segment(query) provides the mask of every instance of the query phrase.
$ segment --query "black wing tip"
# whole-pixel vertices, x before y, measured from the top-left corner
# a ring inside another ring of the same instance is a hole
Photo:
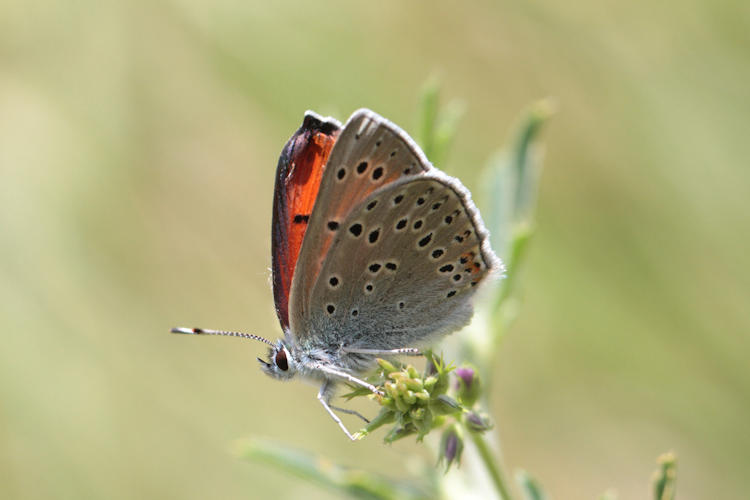
[[[301,129],[320,132],[327,135],[331,135],[340,129],[341,125],[339,121],[331,117],[324,117],[312,111],[309,110],[305,112]]]

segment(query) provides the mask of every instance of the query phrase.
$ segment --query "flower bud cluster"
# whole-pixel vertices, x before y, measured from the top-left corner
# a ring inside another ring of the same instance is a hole
[[[379,370],[372,382],[380,388],[385,395],[375,396],[364,388],[354,388],[347,397],[366,395],[377,398],[382,407],[380,413],[357,435],[362,438],[381,426],[394,424],[384,439],[389,443],[414,434],[419,442],[431,431],[438,428],[442,429],[439,461],[448,467],[459,462],[463,446],[464,429],[470,433],[483,432],[491,428],[491,424],[487,416],[475,411],[474,407],[481,393],[481,384],[475,369],[465,366],[457,369],[428,352],[426,369],[422,374],[412,365],[398,365],[388,360],[378,359]],[[451,385],[451,372],[456,375]]]
[[[446,394],[450,386],[449,375],[453,368],[444,364],[442,360],[437,360],[428,352],[428,368],[425,373],[420,373],[413,365],[397,366],[385,359],[378,359],[380,386],[385,394],[379,400],[382,407],[380,414],[363,429],[359,432],[361,438],[384,424],[396,423],[385,438],[385,442],[391,442],[414,434],[419,442],[434,428],[442,425],[446,416],[458,414],[464,410],[457,401]]]

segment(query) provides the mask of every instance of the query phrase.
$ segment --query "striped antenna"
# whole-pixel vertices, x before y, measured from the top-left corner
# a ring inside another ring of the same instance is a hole
[[[198,335],[206,335],[227,336],[244,338],[263,342],[275,348],[275,344],[268,340],[260,336],[241,332],[231,331],[214,330],[198,328],[175,327],[171,329],[171,333]]]

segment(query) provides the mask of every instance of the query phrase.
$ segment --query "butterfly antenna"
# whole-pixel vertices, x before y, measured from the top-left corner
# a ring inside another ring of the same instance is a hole
[[[171,329],[171,333],[198,335],[206,335],[227,336],[244,338],[263,342],[273,347],[275,344],[267,339],[260,336],[241,332],[205,329],[199,328],[192,328],[176,327]]]

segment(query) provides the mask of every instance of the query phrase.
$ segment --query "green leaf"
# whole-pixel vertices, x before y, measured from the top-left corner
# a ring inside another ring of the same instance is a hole
[[[417,142],[420,144],[423,151],[428,158],[432,158],[434,151],[435,131],[437,122],[440,84],[436,77],[431,77],[425,84],[422,89],[419,101]]]
[[[533,213],[536,197],[539,173],[541,163],[539,158],[534,158],[536,141],[543,124],[554,113],[555,107],[550,98],[533,103],[527,111],[519,129],[512,151],[512,167],[515,171],[516,183],[514,197],[513,218],[514,222],[530,221]]]
[[[505,260],[506,268],[506,273],[505,278],[499,285],[499,291],[496,296],[495,302],[492,309],[496,314],[500,314],[501,325],[496,325],[504,329],[514,320],[517,309],[513,309],[500,312],[500,308],[506,304],[513,296],[516,291],[520,274],[519,271],[527,250],[530,241],[533,235],[533,228],[526,224],[521,223],[514,227],[512,233],[509,253]]]
[[[438,78],[432,77],[425,84],[422,89],[419,102],[417,133],[416,138],[426,156],[433,165],[442,165],[456,135],[458,124],[465,111],[465,105],[458,101],[452,101],[442,111],[439,104],[440,82]]]
[[[451,101],[439,115],[437,123],[435,127],[432,149],[432,156],[428,157],[434,165],[443,165],[455,138],[458,129],[458,125],[464,114],[465,110],[465,104],[459,101]]]
[[[522,224],[530,227],[533,222],[533,214],[541,169],[541,159],[537,142],[542,126],[553,113],[554,109],[552,101],[548,99],[533,104],[526,110],[517,127],[510,144],[492,157],[484,173],[486,190],[484,194],[484,209],[482,213],[492,236],[492,246],[503,259],[507,260],[515,227]]]
[[[322,457],[300,451],[281,444],[263,440],[253,440],[240,443],[238,453],[242,458],[269,466],[327,488],[359,499],[376,500],[394,500],[398,499],[419,500],[435,498],[435,494],[430,486],[391,480],[380,475],[334,464]]]
[[[534,211],[541,170],[541,156],[538,145],[538,137],[544,123],[553,114],[554,108],[551,100],[547,99],[533,104],[524,113],[510,143],[503,151],[495,153],[484,172],[486,190],[484,194],[485,206],[483,212],[491,237],[492,246],[504,261],[506,267],[504,280],[497,283],[488,308],[491,318],[493,343],[497,346],[503,334],[515,319],[518,309],[516,295],[520,272],[531,239],[534,233]]]

